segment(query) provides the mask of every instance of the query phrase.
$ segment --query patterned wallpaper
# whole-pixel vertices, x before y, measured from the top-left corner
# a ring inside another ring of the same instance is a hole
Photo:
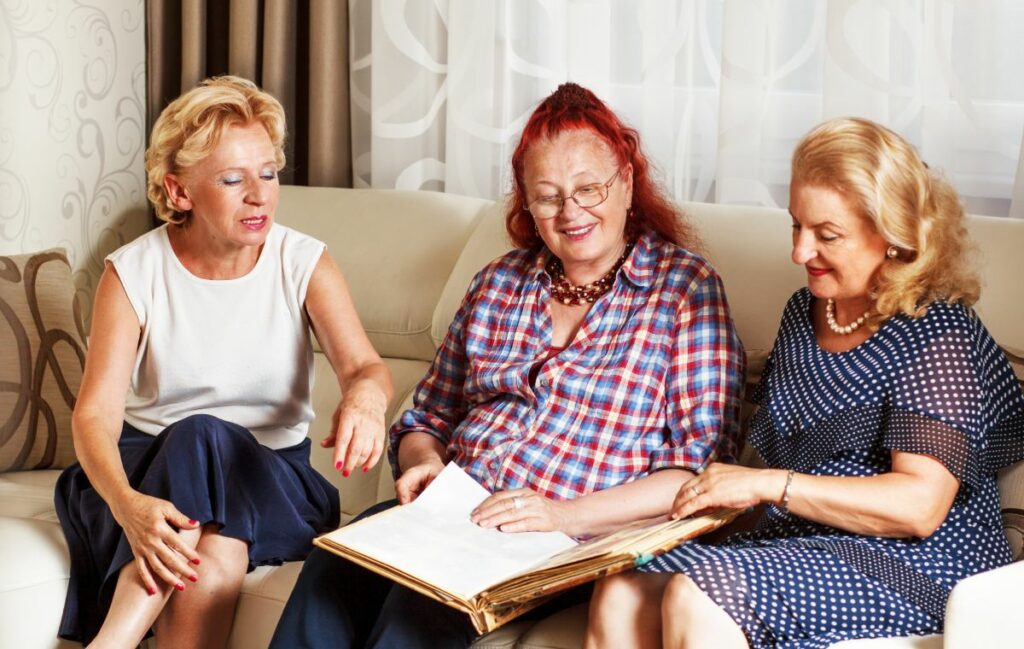
[[[0,0],[0,254],[12,254],[59,246],[67,250],[84,313],[91,313],[91,299],[103,267],[104,256],[149,228],[143,175],[145,83],[145,13],[143,0]]]

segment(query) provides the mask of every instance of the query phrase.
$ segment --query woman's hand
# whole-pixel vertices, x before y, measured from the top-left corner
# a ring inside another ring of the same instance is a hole
[[[771,469],[756,469],[733,464],[712,463],[700,474],[682,484],[673,502],[671,517],[676,518],[685,518],[696,512],[715,507],[728,507],[740,509],[754,506],[763,502],[778,502],[785,487],[786,471]]]
[[[171,502],[132,491],[112,507],[112,513],[123,530],[136,559],[139,574],[144,586],[151,595],[157,592],[156,577],[179,590],[184,590],[183,578],[196,582],[199,577],[192,567],[199,564],[199,555],[183,541],[176,528],[183,530],[197,529],[200,524],[178,511]]]
[[[385,415],[387,404],[387,397],[373,381],[360,381],[353,384],[345,393],[332,418],[332,430],[330,435],[321,442],[322,447],[335,447],[334,458],[335,467],[347,478],[358,465],[365,473],[376,464],[383,452],[385,431]]]
[[[551,531],[560,531],[572,535],[571,503],[553,500],[528,489],[517,489],[493,494],[476,507],[471,514],[471,521],[482,527],[490,528],[495,527],[504,532]]]
[[[431,458],[405,469],[395,484],[396,494],[400,504],[408,504],[417,498],[444,468],[444,463],[438,458]]]

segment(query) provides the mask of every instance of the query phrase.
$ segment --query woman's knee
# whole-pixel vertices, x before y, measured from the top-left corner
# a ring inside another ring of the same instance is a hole
[[[624,618],[648,618],[651,611],[657,611],[665,585],[672,575],[656,573],[627,572],[602,579],[596,584],[589,608],[591,624],[594,628],[600,628],[603,624],[614,623]]]
[[[637,573],[621,573],[600,579],[595,586],[591,601],[590,609],[592,614],[607,611],[621,610],[624,606],[642,597],[640,578],[644,576]]]
[[[627,572],[602,579],[595,587],[591,602],[585,644],[587,648],[632,646],[651,647],[660,646],[660,633],[659,604],[662,590],[669,576],[664,574]]]
[[[664,647],[689,646],[710,646],[711,638],[714,638],[714,646],[729,647],[747,647],[748,644],[742,630],[727,611],[717,602],[690,576],[684,574],[674,575],[666,585],[662,602],[661,615],[663,626]]]
[[[228,592],[239,589],[248,569],[248,547],[245,541],[220,535],[216,525],[206,525],[197,548],[200,558],[200,564],[195,568],[205,589]]]
[[[669,579],[665,587],[662,599],[662,613],[663,619],[673,618],[679,620],[684,620],[690,617],[699,618],[701,609],[706,608],[706,604],[711,603],[710,599],[690,577],[684,574],[676,574]]]

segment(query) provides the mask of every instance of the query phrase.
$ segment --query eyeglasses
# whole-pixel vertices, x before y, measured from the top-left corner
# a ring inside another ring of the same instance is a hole
[[[608,198],[610,187],[621,172],[619,168],[606,183],[593,183],[576,188],[569,196],[549,195],[539,197],[523,208],[528,211],[537,219],[544,220],[556,217],[562,210],[566,200],[572,200],[581,208],[590,208],[598,206]]]

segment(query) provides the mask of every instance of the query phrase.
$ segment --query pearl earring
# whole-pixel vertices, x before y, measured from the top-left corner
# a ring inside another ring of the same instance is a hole
[[[886,252],[886,256],[890,259],[894,259],[899,255],[899,250],[896,246],[892,245],[893,246],[889,246]]]

